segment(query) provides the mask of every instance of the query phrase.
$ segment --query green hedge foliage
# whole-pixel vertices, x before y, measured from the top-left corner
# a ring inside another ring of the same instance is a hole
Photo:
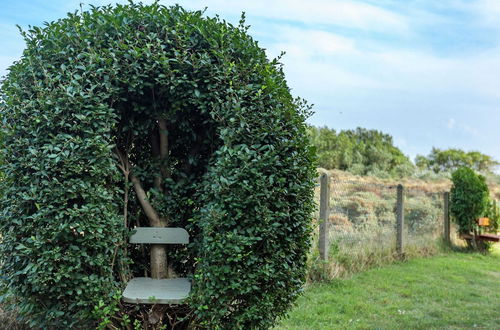
[[[0,245],[1,269],[18,301],[19,310],[36,327],[83,327],[95,324],[93,311],[100,301],[109,302],[123,284],[119,281],[132,258],[131,273],[139,275],[148,262],[137,250],[122,253],[127,237],[124,222],[124,194],[129,193],[127,226],[144,225],[145,217],[134,194],[117,168],[114,148],[128,148],[130,160],[154,207],[170,219],[171,225],[187,227],[194,241],[187,249],[171,250],[169,258],[178,273],[194,277],[193,290],[188,305],[196,325],[212,328],[268,328],[283,316],[300,292],[306,274],[315,169],[304,122],[311,110],[301,99],[292,99],[279,60],[268,61],[264,51],[248,34],[243,21],[237,26],[174,6],[132,4],[109,6],[71,14],[42,28],[34,27],[23,33],[27,45],[21,59],[13,65],[1,88],[3,102],[1,109],[5,122],[4,167],[8,187],[1,202],[0,231],[3,239]],[[154,189],[154,169],[159,161],[151,156],[150,138],[154,133],[157,118],[166,119],[169,135],[169,179],[162,182],[164,195]]]

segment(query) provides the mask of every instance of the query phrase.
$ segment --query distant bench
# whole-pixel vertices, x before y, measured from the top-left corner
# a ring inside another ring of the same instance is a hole
[[[475,238],[477,240],[495,242],[500,242],[500,237],[499,235],[489,234],[484,234],[474,235],[476,236],[469,234],[461,234],[460,237],[467,240],[471,240]]]
[[[498,242],[500,242],[500,237],[499,235],[489,234],[479,234],[475,235],[467,234],[461,234],[460,237],[467,240],[473,240],[473,239],[481,241]],[[477,224],[481,227],[485,227],[490,225],[490,219],[485,217],[477,219]]]

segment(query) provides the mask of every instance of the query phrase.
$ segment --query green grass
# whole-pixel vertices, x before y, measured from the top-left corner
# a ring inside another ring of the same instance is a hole
[[[466,253],[452,253],[431,258],[421,258],[364,272],[347,279],[338,279],[326,284],[317,284],[309,286],[289,316],[277,329],[448,329],[476,328],[489,329],[500,329],[500,247],[497,243],[496,250],[490,255]]]

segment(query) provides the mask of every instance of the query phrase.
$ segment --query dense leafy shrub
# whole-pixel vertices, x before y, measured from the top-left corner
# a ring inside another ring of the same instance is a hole
[[[179,274],[193,275],[193,293],[187,305],[197,324],[212,328],[267,328],[283,315],[299,293],[303,284],[309,240],[314,170],[304,122],[310,109],[303,101],[292,98],[278,60],[269,61],[264,52],[248,34],[243,22],[237,28],[217,18],[204,18],[202,12],[188,12],[177,6],[167,8],[156,3],[148,6],[132,4],[94,8],[88,12],[75,13],[42,28],[34,27],[23,34],[27,45],[22,58],[11,67],[1,91],[4,102],[1,109],[6,123],[4,152],[6,160],[4,167],[8,188],[1,203],[0,231],[4,238],[0,245],[1,268],[19,302],[19,310],[37,327],[91,327],[94,307],[111,301],[131,272],[136,275],[149,270],[141,249],[126,251],[126,228],[148,224],[149,214],[143,210],[136,183],[140,183],[151,204],[167,225],[187,227],[194,241],[188,248],[169,250],[170,265]],[[168,133],[168,151],[158,156],[157,144]],[[129,257],[135,262],[129,271]]]
[[[478,227],[476,221],[479,217],[483,216],[489,201],[489,191],[483,176],[477,174],[470,168],[463,167],[453,172],[452,177],[453,185],[451,189],[451,196],[450,211],[455,221],[458,225],[458,229],[460,233],[470,234],[477,231]]]

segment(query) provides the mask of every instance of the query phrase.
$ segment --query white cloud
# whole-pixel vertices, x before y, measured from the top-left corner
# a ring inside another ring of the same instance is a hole
[[[336,25],[372,31],[383,31],[393,33],[400,33],[405,32],[408,28],[405,17],[394,12],[366,3],[351,1],[327,0],[311,0],[307,1],[295,0],[257,1],[249,1],[243,2],[237,1],[210,0],[206,1],[190,1],[189,3],[192,8],[196,6],[199,8],[207,6],[210,11],[238,14],[244,11],[251,15],[266,18],[301,22],[311,24],[319,24]]]
[[[498,27],[498,17],[500,14],[500,2],[497,0],[479,0],[474,2],[468,2],[466,5],[470,8],[476,11],[479,16],[480,14],[480,20],[483,24],[494,25]]]
[[[447,123],[447,125],[448,129],[453,130],[455,128],[456,124],[456,120],[454,118],[450,118]]]
[[[271,27],[274,32],[276,42],[272,44],[269,50],[270,54],[277,55],[280,51],[285,50],[289,56],[305,58],[307,57],[318,56],[322,57],[326,56],[350,53],[355,51],[354,40],[326,31],[309,29],[301,29],[285,25],[275,25]]]
[[[274,57],[283,49],[287,54],[284,59],[285,70],[292,75],[292,81],[297,81],[310,86],[315,85],[322,90],[325,85],[331,88],[335,86],[346,86],[430,94],[450,94],[457,93],[474,94],[490,98],[500,99],[500,90],[497,86],[500,75],[500,48],[491,50],[486,53],[472,54],[467,56],[443,57],[421,50],[404,50],[388,45],[378,50],[363,50],[354,40],[328,32],[315,30],[301,30],[292,28],[274,29],[276,42],[267,45],[269,56]]]
[[[474,128],[469,125],[465,124],[463,124],[459,126],[462,130],[464,132],[470,135],[475,136],[480,136],[480,134],[478,130]]]
[[[454,118],[450,118],[447,123],[447,128],[451,131],[456,131],[467,134],[468,135],[474,136],[476,137],[480,135],[479,131],[471,126],[467,124],[462,123],[458,123]]]

